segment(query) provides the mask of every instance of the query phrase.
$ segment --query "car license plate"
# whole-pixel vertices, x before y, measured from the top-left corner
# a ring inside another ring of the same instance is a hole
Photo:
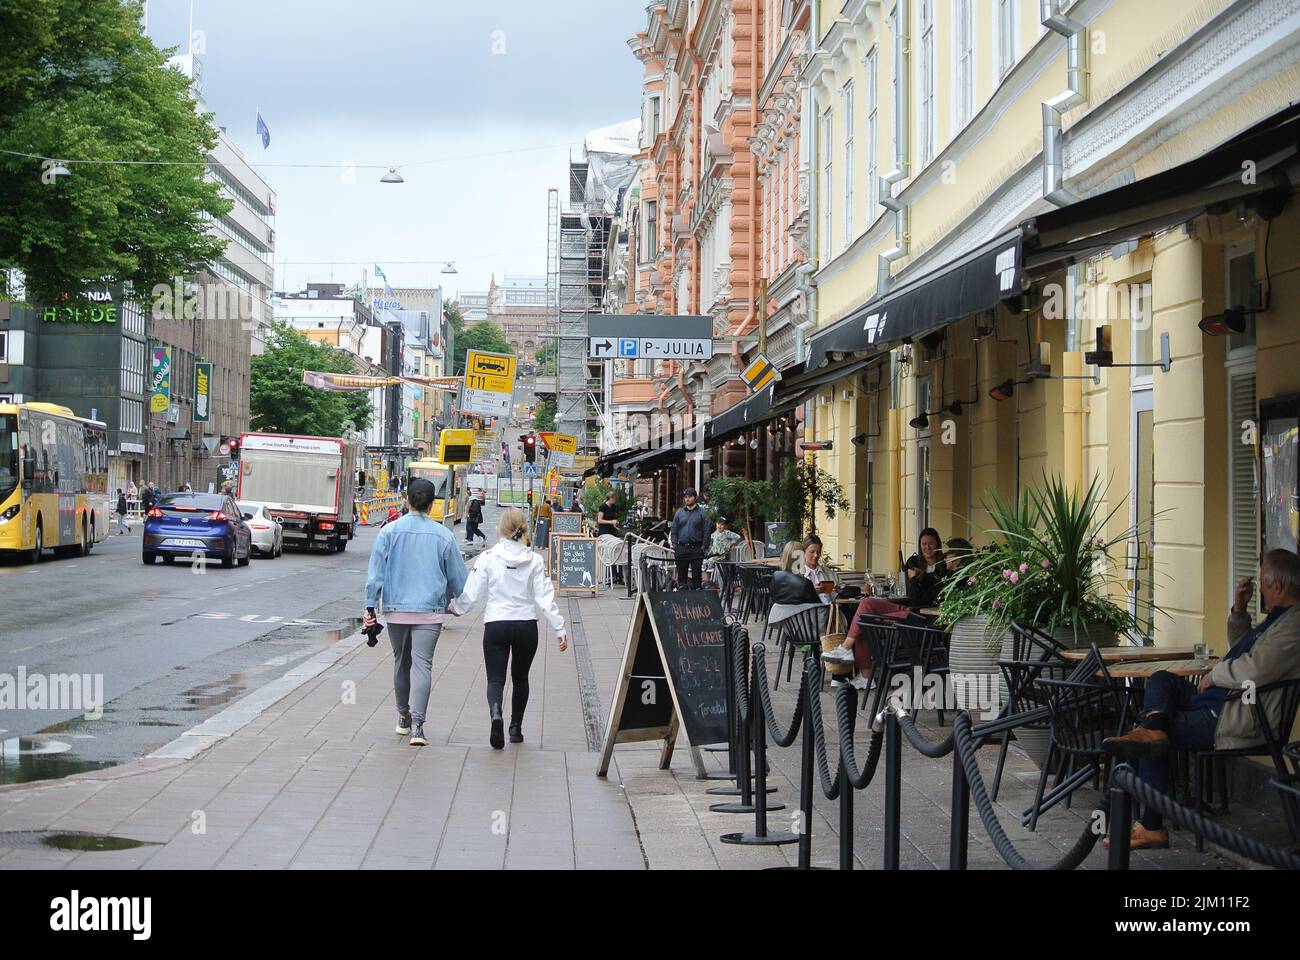
[[[163,546],[189,547],[192,548],[205,548],[206,544],[202,540],[182,538],[169,538],[163,541]]]

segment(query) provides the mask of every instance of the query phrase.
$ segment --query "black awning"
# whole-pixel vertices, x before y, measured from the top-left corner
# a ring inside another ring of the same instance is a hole
[[[620,450],[598,457],[594,472],[603,477],[609,476],[617,465],[644,451],[639,448],[625,448]]]
[[[1022,222],[1025,270],[1037,276],[1049,273],[1101,252],[1109,247],[1185,222],[1204,213],[1226,211],[1241,203],[1254,207],[1282,199],[1292,189],[1297,171],[1294,167],[1300,145],[1300,105],[1291,106],[1233,137],[1230,141],[1184,164]]]
[[[1004,300],[1021,293],[1021,230],[1017,228],[986,243],[936,270],[903,284],[881,297],[871,300],[828,328],[813,335],[809,342],[809,370],[823,365],[836,353],[855,354],[879,352],[885,345],[912,339],[946,324],[987,310]]]
[[[705,448],[712,448],[742,433],[751,427],[766,421],[774,403],[781,380],[766,387],[710,419],[705,430]]]

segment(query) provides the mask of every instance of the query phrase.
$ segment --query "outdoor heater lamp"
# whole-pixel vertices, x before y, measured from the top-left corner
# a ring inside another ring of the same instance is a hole
[[[921,414],[909,420],[909,426],[919,431],[927,429],[929,425],[929,416],[926,412]]]
[[[1223,313],[1204,317],[1198,325],[1204,334],[1219,337],[1244,333],[1246,325],[1246,314],[1257,312],[1240,306],[1233,306],[1226,309]]]
[[[1014,396],[1015,386],[1034,382],[1032,377],[1020,380],[1008,379],[990,389],[988,393],[991,399],[998,401],[1010,399]]]

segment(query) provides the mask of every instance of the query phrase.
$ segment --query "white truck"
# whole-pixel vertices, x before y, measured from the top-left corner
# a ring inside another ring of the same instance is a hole
[[[319,546],[331,553],[343,551],[354,534],[355,522],[354,506],[356,469],[363,450],[362,443],[345,439],[245,432],[241,437],[237,495],[239,501],[265,504],[269,513],[282,525],[284,545],[309,549]]]

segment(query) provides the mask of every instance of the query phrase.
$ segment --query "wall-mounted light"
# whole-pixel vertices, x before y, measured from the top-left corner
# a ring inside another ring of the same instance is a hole
[[[1168,373],[1171,368],[1171,350],[1168,331],[1162,332],[1160,340],[1160,361],[1153,363],[1141,363],[1115,364],[1112,346],[1112,325],[1103,325],[1096,328],[1096,337],[1097,349],[1084,353],[1084,362],[1097,368],[1108,367],[1147,369],[1157,367]],[[1205,325],[1211,318],[1204,318],[1199,325],[1208,333]],[[1093,378],[1095,383],[1100,383],[1099,369]]]
[[[909,426],[919,431],[928,429],[929,425],[929,418],[928,414],[923,412],[909,421]]]
[[[1252,315],[1263,311],[1244,307],[1239,305],[1229,307],[1222,313],[1204,317],[1198,324],[1203,333],[1209,336],[1221,337],[1245,332],[1247,315]]]
[[[1008,379],[990,389],[988,392],[989,397],[996,401],[1001,401],[1011,399],[1014,395],[1016,386],[1034,382],[1031,378],[1019,379],[1021,380]]]

